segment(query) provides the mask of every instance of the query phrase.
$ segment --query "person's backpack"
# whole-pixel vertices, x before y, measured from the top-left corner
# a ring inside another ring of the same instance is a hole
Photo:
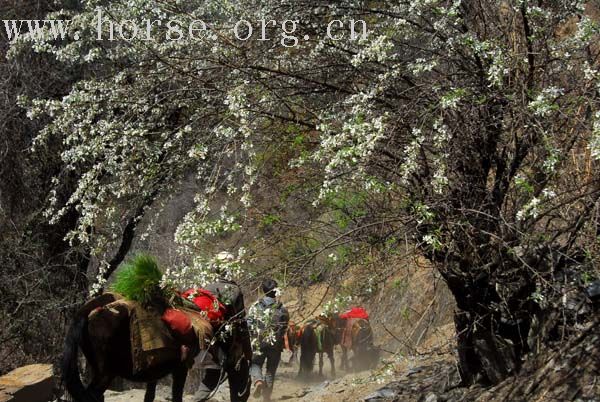
[[[274,326],[278,329],[283,327],[287,328],[288,323],[289,319],[289,316],[286,309],[284,308],[282,303],[278,302],[274,307],[273,318],[272,322]]]
[[[207,290],[198,288],[199,289],[189,289],[182,294],[182,297],[192,301],[196,306],[206,314],[206,318],[214,325],[219,325],[225,320],[226,312],[226,308],[217,298],[214,294]]]
[[[287,312],[282,303],[278,302],[274,305],[270,306],[272,310],[271,329],[274,331],[276,339],[276,343],[282,343],[289,320],[289,316]]]
[[[280,302],[278,302],[271,304],[265,304],[264,300],[260,300],[252,310],[254,310],[253,316],[249,317],[252,323],[251,326],[251,330],[253,327],[255,333],[254,336],[257,336],[256,330],[261,333],[261,337],[265,335],[271,334],[275,335],[275,344],[283,344],[283,338],[289,319],[288,313]],[[267,321],[257,318],[268,314],[269,318]],[[263,342],[264,338],[259,341]]]

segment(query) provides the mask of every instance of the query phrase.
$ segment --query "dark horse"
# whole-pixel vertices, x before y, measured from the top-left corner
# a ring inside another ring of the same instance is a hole
[[[143,370],[135,370],[132,354],[130,319],[130,312],[125,303],[113,303],[120,299],[118,295],[106,293],[87,302],[78,312],[67,334],[62,364],[62,379],[70,395],[78,402],[104,402],[103,394],[115,377],[121,377],[128,380],[147,383],[147,387],[144,402],[150,402],[154,400],[157,380],[169,374],[173,376],[172,389],[172,402],[181,402],[188,369],[186,362],[182,362],[180,343],[176,343],[176,347],[164,350],[158,359],[150,360]],[[80,378],[78,363],[78,351],[80,347],[91,368],[92,378],[88,386],[84,387]],[[200,347],[190,349],[190,359],[200,352]],[[166,325],[158,318],[158,325]]]
[[[377,363],[379,359],[379,350],[374,346],[372,329],[368,320],[361,318],[350,318],[348,319],[340,319],[336,321],[340,330],[342,335],[340,344],[342,349],[342,369],[349,370],[348,355],[348,351],[352,350],[353,354],[352,361],[353,370],[368,369],[373,368]]]
[[[319,376],[323,376],[323,354],[326,353],[330,361],[332,376],[335,376],[334,347],[337,342],[336,329],[332,322],[328,319],[324,317],[320,317],[310,321],[303,327],[300,337],[300,362],[299,377],[307,379],[312,372],[316,354],[319,353]]]

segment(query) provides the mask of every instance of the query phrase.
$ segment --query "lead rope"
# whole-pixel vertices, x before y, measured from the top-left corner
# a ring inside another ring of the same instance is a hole
[[[225,370],[225,361],[226,357],[223,355],[223,361],[219,362],[221,367],[220,372],[219,379],[216,387],[211,392],[207,398],[207,400],[211,399],[218,391],[223,382],[227,379],[228,376]],[[245,394],[250,384],[250,381],[247,381],[244,389],[242,393],[238,393],[238,398]],[[244,357],[243,356],[236,362],[235,370],[239,372],[241,361]],[[237,313],[236,315],[241,314]],[[208,349],[205,351],[208,352]],[[219,329],[217,332],[221,330]]]
[[[224,365],[221,365],[221,369],[218,383],[217,387],[215,387],[214,391],[213,389],[207,398],[207,400],[211,399],[216,393],[221,385],[227,378],[228,376],[224,369]],[[248,377],[245,388],[240,392],[236,393],[238,397],[242,397],[247,391],[249,388],[251,384],[250,377]],[[236,371],[239,371],[239,369],[241,362],[244,357],[240,357],[235,367]]]
[[[227,375],[224,369],[224,367],[222,364],[221,367],[218,384],[217,385],[211,392],[207,398],[205,399],[207,400],[211,399],[218,391],[220,386],[224,382],[227,377]]]
[[[250,387],[252,382],[249,374],[248,373],[248,377],[246,381],[246,385],[242,392],[237,392],[237,396],[241,398],[242,396],[246,394]],[[236,364],[236,371],[239,371],[242,359],[245,359],[245,356],[241,356]],[[249,360],[248,365],[250,369],[250,367],[251,363]]]

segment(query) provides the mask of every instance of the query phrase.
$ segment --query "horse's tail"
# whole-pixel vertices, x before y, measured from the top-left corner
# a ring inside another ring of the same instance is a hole
[[[379,361],[379,351],[374,345],[374,338],[371,326],[368,320],[361,319],[357,321],[358,330],[355,337],[354,344],[354,348],[359,365],[369,369],[377,365]]]
[[[361,319],[357,321],[359,328],[356,338],[359,345],[369,348],[373,345],[373,333],[370,324],[367,320]]]
[[[323,351],[323,346],[325,335],[324,336],[325,330],[326,328],[322,325],[318,325],[315,329],[315,333],[317,349],[317,352],[322,353]]]
[[[83,334],[86,328],[87,318],[84,314],[79,314],[72,323],[69,329],[66,337],[64,350],[61,367],[62,375],[62,380],[72,398],[77,402],[98,402],[98,399],[85,389],[80,378],[78,363],[78,349],[82,339]]]
[[[335,334],[329,326],[324,326],[322,329],[320,339],[320,347],[319,351],[321,352],[332,353],[334,348],[335,343]]]
[[[312,372],[315,356],[317,352],[318,347],[317,342],[317,336],[314,327],[311,325],[306,325],[303,330],[302,334],[300,338],[300,346],[301,350],[300,357],[300,372],[306,375]]]

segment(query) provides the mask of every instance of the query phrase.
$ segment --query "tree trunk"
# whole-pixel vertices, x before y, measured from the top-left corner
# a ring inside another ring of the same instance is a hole
[[[457,335],[457,347],[459,362],[459,368],[463,385],[469,385],[475,383],[480,383],[488,385],[497,383],[518,371],[523,357],[528,352],[527,339],[531,320],[530,311],[524,309],[522,304],[516,304],[517,310],[511,311],[508,307],[512,304],[505,299],[500,298],[495,288],[486,280],[480,280],[472,282],[468,280],[459,280],[450,278],[447,282],[454,296],[457,303],[454,319]],[[513,297],[522,297],[521,292],[516,292]]]
[[[455,323],[458,335],[457,340],[457,345],[459,361],[459,368],[462,380],[465,385],[480,383],[487,385],[496,384],[518,371],[521,358],[517,353],[518,348],[511,340],[503,338],[494,332],[493,328],[482,324],[482,320],[475,319],[472,313],[458,310],[455,314]]]

